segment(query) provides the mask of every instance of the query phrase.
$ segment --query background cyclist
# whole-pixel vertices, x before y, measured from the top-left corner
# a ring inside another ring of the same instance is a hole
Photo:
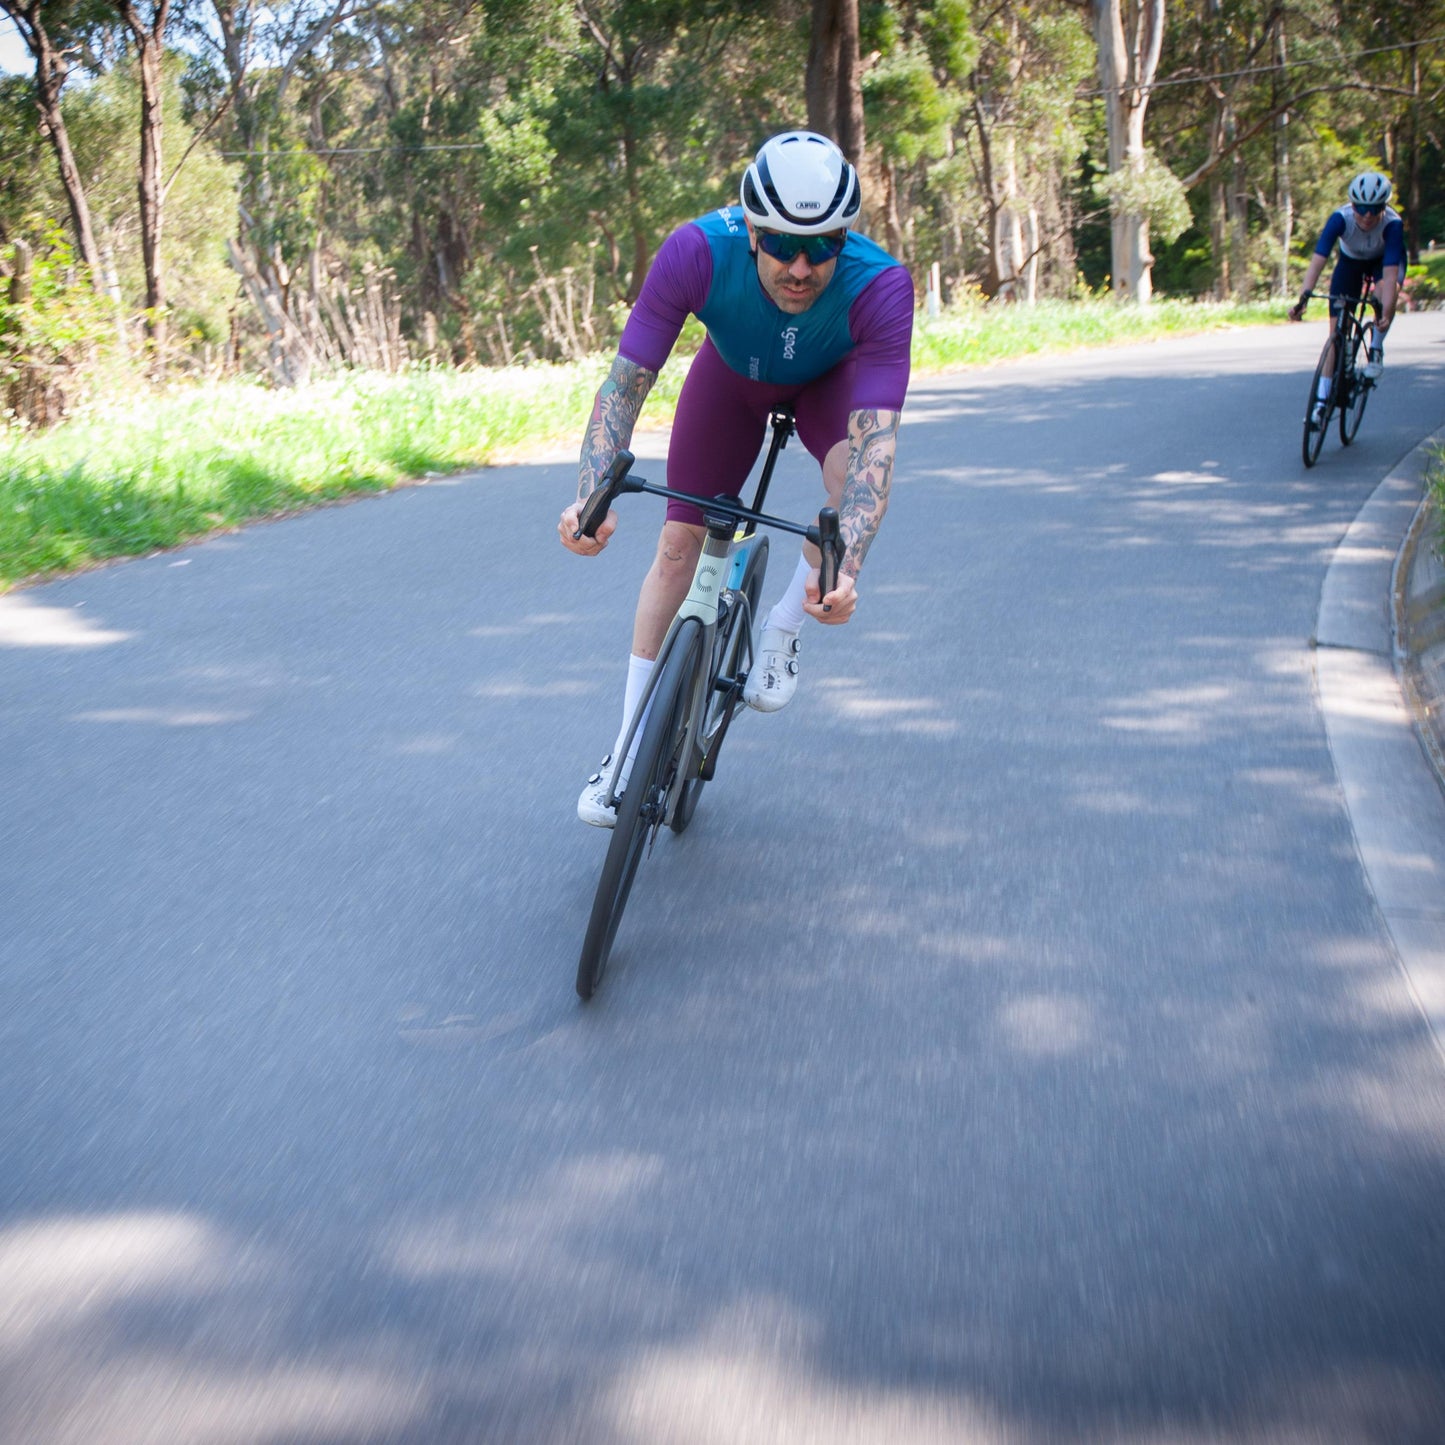
[[[1376,293],[1382,305],[1364,375],[1377,380],[1383,369],[1383,341],[1395,314],[1400,281],[1407,266],[1402,219],[1388,204],[1392,187],[1387,177],[1369,170],[1356,176],[1349,185],[1349,203],[1332,213],[1323,228],[1306,271],[1302,293],[1289,314],[1290,320],[1301,321],[1309,298],[1337,242],[1341,253],[1331,277],[1329,298],[1331,337],[1337,329],[1338,316],[1346,301],[1359,298],[1367,274],[1377,282]],[[1332,363],[1319,380],[1318,404],[1328,401],[1332,377]],[[1313,426],[1321,423],[1323,405],[1316,405]]]
[[[740,206],[727,206],[676,229],[660,247],[619,343],[618,354],[596,397],[580,457],[578,499],[562,512],[557,531],[564,548],[584,557],[600,553],[618,524],[611,510],[594,539],[573,539],[582,502],[595,489],[618,449],[628,445],[641,408],[689,313],[699,316],[708,334],[682,387],[669,447],[667,485],[703,499],[740,492],[757,457],[773,407],[792,404],[800,440],[820,464],[828,500],[839,509],[845,555],[834,591],[819,597],[817,550],[806,545],[787,588],[767,616],[743,697],[755,709],[774,712],[792,698],[798,678],[799,634],[805,615],[833,625],[849,622],[857,602],[857,577],[888,505],[898,425],[909,377],[914,290],[906,268],[853,228],[861,206],[858,174],[834,143],[817,134],[793,130],[766,140],[741,179]],[[670,500],[655,557],[639,592],[618,740],[584,787],[577,810],[582,821],[611,828],[616,813],[605,805],[615,755],[643,692],[665,633],[691,582],[705,532],[701,508]],[[617,779],[621,792],[630,758]]]

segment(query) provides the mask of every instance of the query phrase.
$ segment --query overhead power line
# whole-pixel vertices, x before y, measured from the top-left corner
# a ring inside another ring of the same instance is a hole
[[[1307,58],[1210,74],[1169,77],[1138,88],[1151,91],[1173,86],[1196,84],[1212,81],[1275,73],[1284,70],[1336,65],[1343,61],[1351,61],[1382,54],[1392,53],[1445,43],[1445,34],[1419,40],[1365,49],[1327,58]],[[1082,99],[1108,94],[1105,88],[1079,92]]]
[[[1312,68],[1445,43],[1445,34],[1388,46],[1374,47],[1326,58],[1307,58],[1276,64],[1198,75],[1176,76],[1154,81],[1142,89],[1153,91],[1169,87],[1276,73],[1282,70]],[[458,152],[488,149],[486,142],[395,144],[383,146],[309,148],[303,151],[285,150],[222,151],[218,154],[223,158],[239,159],[296,155],[333,156],[395,153]],[[1104,96],[1108,91],[1100,88],[1077,93],[1081,99]]]

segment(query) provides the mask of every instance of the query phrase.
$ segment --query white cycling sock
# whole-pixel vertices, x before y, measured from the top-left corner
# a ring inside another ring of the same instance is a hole
[[[625,740],[631,719],[643,695],[655,663],[655,659],[643,658],[633,654],[629,656],[629,666],[622,718],[622,726],[611,750],[614,756],[619,752]],[[635,755],[642,731],[641,722],[634,736],[629,754],[629,766]]]
[[[1329,376],[1322,376],[1319,381],[1317,391],[1317,399],[1322,402],[1328,400],[1330,395],[1332,380]]]
[[[804,555],[800,554],[794,575],[783,595],[769,612],[764,622],[764,627],[776,627],[788,632],[796,633],[800,630],[806,615],[802,609],[806,596],[806,583],[813,569]]]

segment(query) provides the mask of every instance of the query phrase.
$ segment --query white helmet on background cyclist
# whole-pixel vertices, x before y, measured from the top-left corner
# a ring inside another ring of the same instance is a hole
[[[1391,182],[1383,175],[1373,171],[1359,173],[1351,182],[1349,188],[1349,200],[1355,205],[1363,207],[1383,207],[1390,199],[1392,192]]]
[[[853,227],[858,217],[861,198],[857,172],[833,141],[809,131],[791,131],[774,136],[764,143],[743,176],[739,193],[745,215],[757,226],[766,230],[809,236]]]

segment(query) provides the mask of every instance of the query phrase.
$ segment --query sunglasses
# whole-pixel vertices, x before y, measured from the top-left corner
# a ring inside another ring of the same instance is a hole
[[[772,258],[784,263],[792,263],[800,253],[805,255],[810,265],[819,266],[836,258],[843,250],[847,237],[847,231],[820,235],[799,235],[758,230],[756,234],[759,247]]]
[[[1357,215],[1366,216],[1378,216],[1382,214],[1385,208],[1384,203],[1368,205],[1353,204],[1353,208]]]

